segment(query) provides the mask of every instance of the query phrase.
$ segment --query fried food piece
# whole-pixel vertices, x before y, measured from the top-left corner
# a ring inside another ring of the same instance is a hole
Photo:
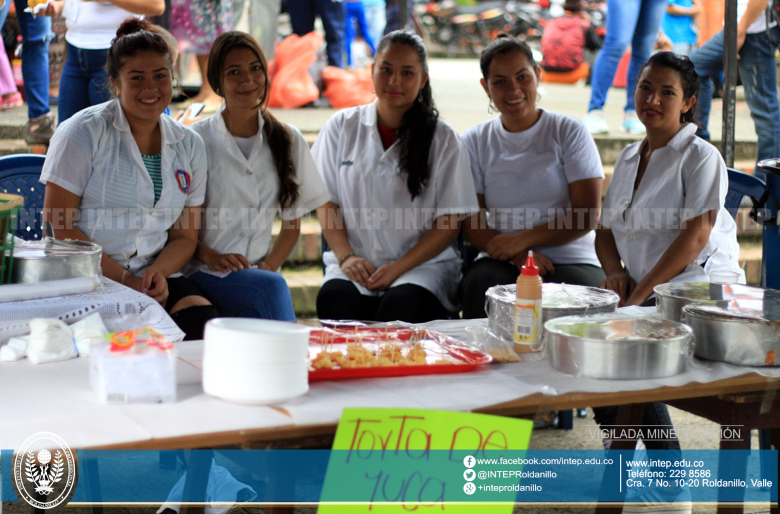
[[[765,363],[769,365],[775,365],[776,361],[776,357],[777,355],[775,351],[768,351],[765,359]]]

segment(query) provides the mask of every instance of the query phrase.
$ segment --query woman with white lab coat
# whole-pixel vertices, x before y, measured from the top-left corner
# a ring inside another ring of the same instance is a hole
[[[295,245],[300,233],[300,218],[326,202],[329,197],[315,166],[306,141],[296,128],[278,121],[265,107],[269,86],[266,60],[260,46],[250,35],[238,31],[221,34],[213,43],[209,57],[208,78],[214,91],[226,100],[215,115],[191,126],[204,139],[208,158],[209,177],[199,241],[190,277],[224,315],[296,321],[289,289],[283,277],[277,272]],[[281,232],[272,245],[272,225],[277,212],[282,220]]]
[[[104,276],[150,296],[165,306],[188,339],[202,339],[203,326],[207,320],[217,316],[217,312],[193,283],[179,274],[193,255],[197,242],[197,225],[206,185],[206,157],[202,141],[198,135],[162,114],[170,102],[172,93],[172,64],[169,48],[160,35],[151,31],[149,21],[130,18],[120,26],[107,56],[107,70],[118,99],[82,110],[60,126],[51,141],[41,178],[46,185],[44,201],[44,219],[52,222],[58,238],[94,241],[103,247],[101,267]]]
[[[325,277],[316,301],[319,318],[419,322],[448,317],[457,310],[455,295],[460,279],[461,260],[453,242],[459,231],[462,218],[479,211],[470,174],[468,153],[458,134],[447,124],[439,119],[432,98],[427,71],[427,52],[420,38],[408,32],[396,31],[385,36],[379,43],[373,71],[373,82],[378,99],[372,104],[339,112],[328,121],[315,142],[312,153],[332,200],[316,212],[331,251],[324,253]]]

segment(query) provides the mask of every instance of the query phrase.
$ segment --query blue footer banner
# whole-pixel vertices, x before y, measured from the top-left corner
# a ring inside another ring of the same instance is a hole
[[[777,502],[777,451],[657,450],[618,451],[534,450],[411,450],[389,441],[370,450],[110,450],[65,451],[59,449],[28,451],[2,451],[0,462],[0,496],[4,502],[26,501],[43,503],[60,494],[68,504],[176,504],[191,503],[224,504],[242,503],[253,504],[282,503],[380,505],[403,504],[407,510],[415,505],[430,506],[525,503],[542,504],[594,504],[598,502],[623,502],[649,504],[736,502],[760,503]]]

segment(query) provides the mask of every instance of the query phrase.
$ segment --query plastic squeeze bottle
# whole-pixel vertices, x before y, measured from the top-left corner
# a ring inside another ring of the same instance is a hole
[[[514,350],[518,353],[532,353],[540,350],[542,311],[542,280],[539,274],[539,270],[535,264],[532,251],[529,251],[526,263],[522,268],[516,284],[516,300],[514,330]]]

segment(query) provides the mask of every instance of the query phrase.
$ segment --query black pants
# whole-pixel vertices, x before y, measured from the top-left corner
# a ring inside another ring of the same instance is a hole
[[[203,339],[205,323],[212,319],[220,316],[213,305],[203,305],[181,309],[171,315],[171,317],[174,321],[185,334],[184,340],[198,340]],[[170,311],[180,300],[189,296],[205,296],[195,284],[184,276],[173,278],[167,278],[169,294],[166,304],[166,311],[170,313]]]
[[[421,323],[437,319],[448,319],[450,314],[433,293],[418,285],[405,284],[389,288],[384,295],[375,297],[361,294],[357,288],[350,280],[334,279],[324,283],[317,296],[317,314],[320,319],[380,321],[403,321],[411,323]]]
[[[519,275],[519,271],[513,263],[489,258],[477,259],[469,269],[463,281],[463,318],[467,319],[487,317],[484,308],[486,291],[491,287],[497,285],[514,283]],[[543,277],[543,282],[556,283],[563,283],[598,287],[606,277],[600,267],[587,264],[556,265],[554,273]]]

